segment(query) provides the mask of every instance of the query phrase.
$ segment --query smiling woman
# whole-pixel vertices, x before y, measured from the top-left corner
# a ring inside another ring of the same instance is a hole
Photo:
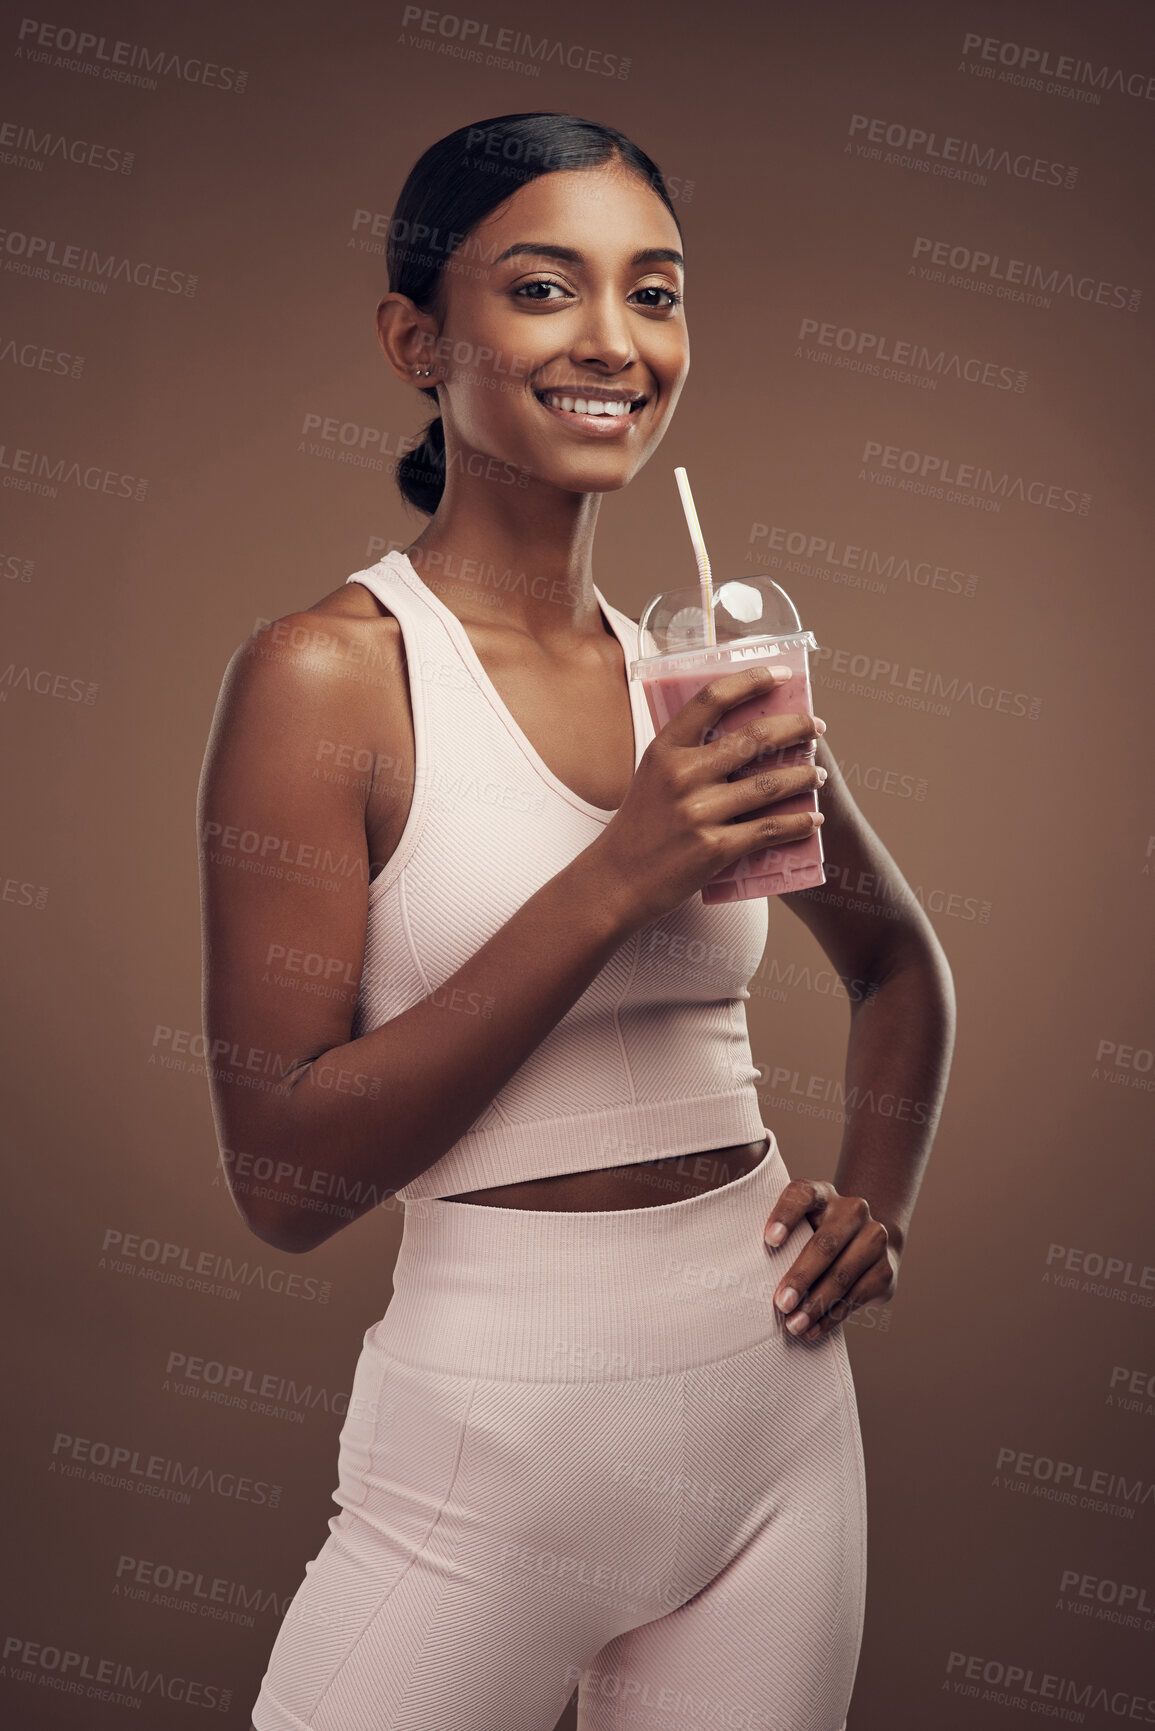
[[[690,365],[682,286],[685,263],[680,226],[658,169],[645,154],[617,131],[569,116],[511,116],[454,134],[431,148],[401,195],[391,226],[388,250],[391,291],[378,311],[382,346],[395,368],[411,377],[439,374],[440,385],[422,387],[430,397],[450,394],[454,440],[483,450],[488,442],[506,445],[504,457],[556,486],[546,456],[558,447],[517,416],[534,402],[588,437],[628,442],[605,469],[588,470],[589,444],[571,457],[571,477],[603,492],[624,485],[661,440]],[[408,501],[432,513],[441,506],[445,444],[444,403],[420,447],[400,464],[397,482]],[[496,181],[485,150],[499,127],[505,146],[519,124],[553,136],[535,151],[529,139]],[[588,328],[591,313],[599,322],[592,355],[576,370],[570,342],[576,327]],[[494,414],[486,397],[500,380],[510,413]],[[435,230],[458,245],[439,254],[425,237]],[[452,207],[440,208],[451,186]]]
[[[774,1724],[776,1731],[841,1731],[857,1667],[865,1594],[865,1478],[853,1385],[839,1321],[859,1305],[888,1299],[945,1084],[953,1011],[948,969],[924,913],[848,795],[833,759],[731,779],[736,768],[825,731],[811,714],[766,717],[725,733],[716,724],[775,675],[753,668],[714,679],[658,732],[628,668],[641,632],[593,583],[593,539],[602,495],[624,487],[661,444],[689,370],[682,231],[657,165],[615,128],[568,115],[519,113],[458,130],[426,150],[405,181],[389,232],[390,285],[377,310],[377,341],[395,378],[436,398],[440,412],[396,469],[401,496],[431,519],[413,541],[237,650],[219,701],[200,794],[207,1038],[272,1055],[284,1080],[263,1092],[211,1080],[217,1127],[236,1205],[255,1234],[287,1251],[308,1251],[388,1197],[406,1205],[389,1310],[365,1335],[338,1456],[337,1514],[283,1621],[253,1714],[256,1731],[550,1731],[577,1684],[580,1731],[618,1731],[643,1705],[653,1731]],[[886,882],[894,920],[807,891],[778,899],[807,923],[840,975],[872,983],[852,1010],[848,1079],[925,1103],[922,1118],[848,1127],[839,1178],[793,1180],[761,1114],[743,1006],[767,939],[767,900],[704,904],[701,886],[746,852],[813,833],[813,815],[765,810],[822,783],[841,868]],[[258,874],[219,839],[239,833],[312,839],[359,868],[334,877]],[[287,992],[268,960],[287,946],[325,961],[325,992]]]

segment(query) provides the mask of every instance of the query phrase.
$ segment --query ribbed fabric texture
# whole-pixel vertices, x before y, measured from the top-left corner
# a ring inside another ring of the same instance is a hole
[[[748,984],[766,948],[767,899],[706,906],[697,893],[625,942],[454,1147],[397,1193],[405,1202],[586,1169],[623,1165],[756,1140],[763,1134],[745,1014]],[[399,551],[347,579],[367,586],[398,619],[404,641],[414,722],[416,773],[410,814],[398,849],[370,886],[367,937],[353,1037],[380,1026],[441,987],[538,889],[590,845],[613,814],[580,798],[553,774],[503,703],[460,622]],[[630,680],[636,766],[655,732],[640,685]],[[638,627],[594,592],[630,663],[638,655]],[[455,1013],[486,1014],[487,1005],[466,1002]]]
[[[258,1731],[550,1731],[577,1685],[581,1731],[841,1731],[860,1653],[865,1599],[866,1498],[858,1415],[842,1329],[808,1345],[788,1335],[772,1301],[774,1287],[814,1232],[805,1218],[772,1254],[762,1244],[764,1221],[790,1177],[773,1140],[762,1164],[739,1180],[683,1202],[603,1213],[539,1213],[433,1200],[406,1210],[396,1295],[384,1319],[366,1332],[341,1439],[336,1513],[280,1630],[252,1717]]]
[[[787,1182],[775,1134],[763,1128],[769,1147],[758,1167],[725,1185],[679,1201],[622,1211],[539,1211],[423,1199],[406,1208],[403,1236],[394,1269],[394,1294],[384,1319],[368,1332],[367,1341],[401,1362],[439,1374],[547,1382],[615,1381],[675,1373],[744,1349],[764,1339],[783,1252],[770,1261],[763,1245],[768,1186]]]

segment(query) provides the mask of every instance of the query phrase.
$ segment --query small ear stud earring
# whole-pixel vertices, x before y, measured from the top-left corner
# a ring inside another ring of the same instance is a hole
[[[429,377],[432,375],[432,368],[414,368],[413,371],[415,376],[422,377],[420,376]]]

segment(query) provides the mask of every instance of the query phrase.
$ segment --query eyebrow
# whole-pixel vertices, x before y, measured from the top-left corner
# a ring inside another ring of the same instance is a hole
[[[580,265],[587,262],[585,255],[576,249],[550,243],[521,242],[510,246],[494,260],[495,264],[520,254],[531,254]],[[666,248],[651,248],[636,251],[628,261],[630,266],[637,267],[647,264],[664,262],[673,264],[684,270],[685,266],[684,256],[678,250]]]

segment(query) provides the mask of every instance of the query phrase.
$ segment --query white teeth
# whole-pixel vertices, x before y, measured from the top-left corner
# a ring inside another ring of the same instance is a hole
[[[606,415],[613,417],[620,417],[631,413],[629,403],[624,401],[607,401],[599,399],[584,399],[565,396],[555,393],[546,393],[543,399],[546,403],[564,410],[581,414]]]

